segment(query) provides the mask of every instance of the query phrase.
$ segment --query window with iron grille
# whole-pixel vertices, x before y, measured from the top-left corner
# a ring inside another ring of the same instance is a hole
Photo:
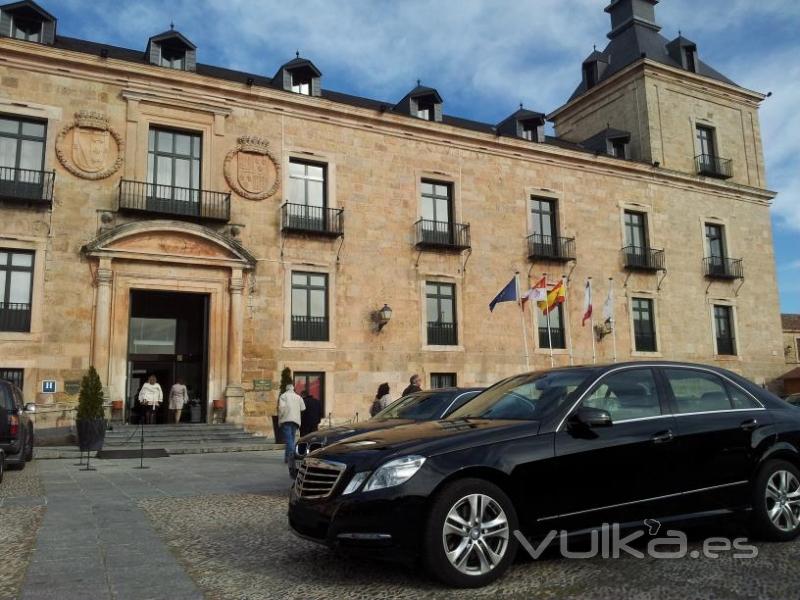
[[[540,308],[536,307],[537,316],[539,343],[540,348],[566,349],[566,338],[565,334],[563,306],[559,304],[549,311],[546,316]]]
[[[328,296],[328,274],[301,272],[293,272],[291,276],[291,339],[299,341],[329,341]]]
[[[452,243],[453,238],[453,218],[452,195],[452,184],[428,180],[423,180],[421,183],[422,241],[444,244]]]
[[[21,390],[23,389],[24,377],[24,369],[12,368],[4,368],[0,367],[0,380],[8,381],[17,386]]]
[[[200,214],[199,191],[201,187],[201,170],[202,136],[195,133],[159,128],[151,128],[149,132],[148,153],[148,184],[155,184],[148,196],[151,203],[165,203],[169,205],[150,207],[165,212],[176,212],[180,214]]]
[[[42,170],[44,166],[44,157],[46,134],[46,124],[40,121],[21,119],[12,116],[0,115],[0,193],[6,187],[12,184],[21,185],[41,185]]]
[[[716,349],[718,355],[737,355],[733,323],[732,307],[724,305],[714,305],[714,317],[716,341]]]
[[[428,345],[457,345],[457,327],[455,301],[455,285],[450,283],[426,282],[427,341]]]
[[[625,231],[625,238],[626,246],[630,248],[641,249],[649,247],[648,238],[646,213],[631,211],[625,211],[624,215]]]
[[[634,333],[635,350],[642,352],[657,352],[656,332],[654,318],[654,307],[652,299],[642,298],[632,298],[632,309]]]
[[[698,147],[701,156],[706,157],[710,160],[716,156],[716,151],[714,139],[714,128],[698,125],[696,128]]]
[[[289,165],[289,187],[288,200],[291,209],[288,213],[289,226],[309,230],[325,230],[327,199],[327,164],[291,159]]]
[[[26,332],[30,330],[32,287],[34,260],[34,253],[30,252],[4,249],[0,248],[0,331]]]
[[[431,389],[449,388],[457,386],[457,373],[431,373],[430,377],[431,381]]]

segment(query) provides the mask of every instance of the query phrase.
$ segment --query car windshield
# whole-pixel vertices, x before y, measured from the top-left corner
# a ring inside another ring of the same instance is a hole
[[[448,416],[449,420],[455,419],[474,418],[505,420],[535,420],[557,408],[570,399],[575,390],[596,373],[596,369],[582,368],[541,372],[516,376],[502,381],[478,395],[459,409]]]
[[[452,391],[446,392],[436,390],[415,393],[403,397],[391,404],[373,418],[378,420],[393,419],[428,420],[434,420],[439,418],[445,410],[459,394]]]

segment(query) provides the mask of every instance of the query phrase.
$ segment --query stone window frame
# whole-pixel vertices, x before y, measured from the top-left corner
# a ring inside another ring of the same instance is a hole
[[[631,201],[621,201],[618,205],[619,209],[620,231],[620,241],[618,246],[620,250],[627,245],[625,234],[625,212],[635,212],[645,214],[646,223],[647,247],[654,249],[667,249],[662,245],[655,242],[659,238],[656,234],[657,228],[653,216],[656,212],[652,205],[639,203]]]
[[[336,190],[336,170],[337,162],[332,154],[299,147],[285,149],[283,154],[281,175],[283,194],[282,204],[290,202],[289,194],[290,184],[290,163],[292,159],[303,162],[316,163],[325,167],[325,188],[324,192],[325,202],[325,208],[330,209],[343,208],[338,205]]]
[[[565,348],[552,348],[552,356],[568,356],[570,353],[571,329],[570,316],[568,311],[569,307],[569,301],[566,305],[562,304],[561,309],[563,324],[564,338]],[[549,356],[551,352],[550,348],[539,345],[539,327],[538,323],[539,311],[538,307],[534,301],[530,308],[533,313],[531,329],[532,345],[534,355],[540,355]],[[528,327],[531,319],[528,315],[526,327]],[[569,294],[569,285],[567,288],[567,294]],[[551,282],[548,275],[548,284]]]
[[[416,215],[415,222],[423,218],[422,203],[422,186],[423,182],[432,182],[450,185],[451,191],[451,203],[452,223],[465,223],[462,213],[461,190],[461,180],[460,176],[455,175],[450,172],[431,170],[423,170],[419,169],[415,171],[415,197]]]
[[[736,300],[731,298],[707,298],[707,318],[710,325],[710,332],[709,336],[711,347],[711,355],[715,361],[728,362],[743,362],[743,350],[746,346],[740,336],[742,330],[739,325],[738,318],[738,304]],[[721,355],[717,353],[716,334],[716,327],[714,311],[714,306],[727,306],[731,308],[731,324],[732,324],[737,353],[734,355]]]
[[[721,140],[719,124],[713,118],[694,116],[690,116],[690,120],[692,140],[692,146],[695,154],[691,157],[693,164],[695,159],[701,152],[697,138],[697,127],[704,127],[712,130],[713,134],[713,143],[716,154],[716,158],[725,158],[729,159],[733,158],[725,151],[726,147]]]
[[[450,352],[464,352],[463,286],[461,279],[448,275],[429,273],[420,273],[418,283],[419,313],[419,334],[421,351]],[[430,345],[427,341],[427,299],[426,286],[427,282],[436,283],[446,283],[454,286],[455,300],[454,305],[456,324],[457,345]]]
[[[326,420],[329,413],[334,413],[333,423],[336,423],[337,418],[344,418],[335,416],[336,398],[336,388],[335,384],[336,374],[336,364],[330,361],[320,361],[308,360],[308,355],[304,355],[305,360],[288,360],[280,364],[278,370],[279,374],[284,368],[288,367],[292,372],[293,378],[295,373],[322,373],[324,376],[325,395],[324,404],[325,414],[322,415],[322,421]],[[369,406],[367,403],[365,411],[368,411]]]
[[[706,233],[705,229],[707,224],[719,226],[723,228],[723,237],[725,258],[729,259],[738,256],[734,250],[735,246],[731,242],[731,228],[728,219],[714,216],[701,216],[699,219],[701,251],[701,255],[703,259],[708,258],[706,242]]]
[[[555,234],[559,237],[571,237],[564,233],[564,209],[565,202],[562,194],[549,189],[533,187],[525,187],[525,203],[524,208],[526,212],[526,238],[534,233],[534,223],[531,208],[531,203],[534,198],[553,201],[556,207],[555,226]]]
[[[282,348],[336,349],[337,334],[336,321],[336,269],[323,265],[298,262],[284,262],[284,292]],[[291,281],[292,273],[298,271],[327,275],[328,285],[327,291],[329,339],[325,341],[311,341],[291,340],[292,285]]]
[[[627,317],[630,335],[630,352],[632,357],[640,357],[655,358],[662,357],[667,354],[664,350],[664,339],[662,335],[659,295],[655,292],[644,290],[632,290],[626,294],[626,303]],[[640,351],[636,349],[633,313],[633,299],[648,299],[652,301],[654,325],[654,332],[656,340],[656,347],[656,352]]]
[[[60,107],[24,102],[12,102],[10,98],[0,98],[0,114],[12,118],[40,120],[46,126],[44,145],[44,157],[42,171],[54,171],[56,162],[55,153],[49,151],[55,147],[64,111]]]
[[[13,341],[27,341],[38,342],[42,340],[43,331],[44,291],[45,268],[47,244],[46,240],[30,237],[4,236],[0,235],[0,248],[14,251],[33,252],[34,256],[31,295],[31,315],[30,332],[6,332],[0,331],[0,342]],[[8,367],[14,367],[10,363]]]

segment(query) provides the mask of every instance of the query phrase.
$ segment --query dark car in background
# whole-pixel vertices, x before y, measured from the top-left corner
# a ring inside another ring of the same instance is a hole
[[[22,393],[13,383],[0,379],[0,450],[5,458],[5,466],[10,467],[14,466],[20,469],[24,468],[25,464],[33,458],[34,442],[34,426],[30,416],[35,410],[35,404],[24,405]]]
[[[794,393],[796,394],[791,394],[785,397],[784,400],[788,403],[794,406],[799,407],[800,407],[800,393]]]
[[[290,492],[288,517],[291,528],[301,536],[334,547],[413,562],[420,558],[434,576],[455,587],[482,587],[501,576],[514,559],[519,543],[516,532],[537,543],[553,531],[588,532],[609,524],[640,528],[648,518],[667,523],[739,515],[748,519],[753,534],[770,541],[789,541],[800,535],[800,413],[769,392],[723,368],[659,361],[556,369],[507,378],[478,395],[445,419],[361,434],[321,449],[304,460]]]
[[[469,388],[444,388],[422,391],[406,395],[395,401],[369,420],[363,422],[316,431],[300,438],[295,447],[294,463],[290,467],[291,475],[296,475],[297,466],[307,455],[328,445],[362,433],[425,421],[442,419],[465,404],[469,400],[485,389],[480,387]]]

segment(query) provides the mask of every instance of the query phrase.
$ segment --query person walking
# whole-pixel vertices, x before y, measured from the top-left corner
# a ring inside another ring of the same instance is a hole
[[[154,424],[156,421],[156,413],[158,409],[163,401],[163,392],[161,387],[157,382],[156,376],[151,374],[148,379],[143,385],[139,393],[138,399],[144,410],[144,422],[147,424]]]
[[[305,404],[301,396],[296,393],[292,384],[288,384],[285,391],[280,396],[278,402],[278,416],[279,426],[283,434],[285,441],[285,445],[284,462],[288,464],[290,458],[293,458],[296,435],[302,421],[302,413],[306,408]]]
[[[413,374],[410,378],[410,382],[408,386],[403,390],[402,395],[403,396],[421,391],[421,377],[417,374]]]
[[[370,411],[371,416],[373,417],[385,408],[391,403],[390,388],[389,383],[383,382],[378,388],[375,399],[372,404]]]
[[[179,377],[170,389],[169,398],[169,409],[172,416],[172,421],[176,424],[180,422],[182,410],[185,404],[188,400],[188,391],[183,379],[184,378]]]
[[[301,437],[317,430],[322,417],[322,406],[320,401],[308,392],[304,392],[302,396],[306,408],[302,413],[301,418],[300,435]]]

